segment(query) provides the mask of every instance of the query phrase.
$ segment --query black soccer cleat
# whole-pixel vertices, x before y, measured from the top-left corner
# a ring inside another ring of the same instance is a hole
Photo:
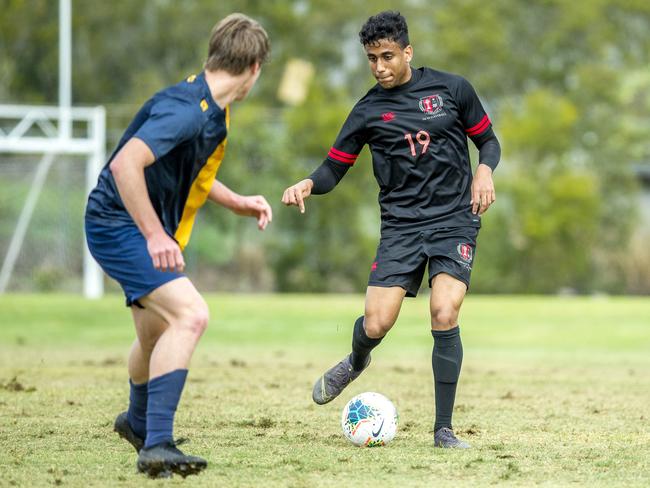
[[[445,448],[466,449],[470,448],[469,444],[456,438],[456,437],[452,429],[446,427],[442,427],[434,433],[434,443],[435,447]]]
[[[130,425],[128,421],[127,413],[126,411],[119,414],[116,418],[114,424],[114,431],[118,433],[120,437],[128,441],[135,449],[139,453],[144,446],[144,439],[137,435],[133,430]]]
[[[164,442],[148,448],[143,448],[140,452],[138,457],[137,466],[138,472],[145,473],[152,478],[157,478],[170,477],[173,473],[178,474],[185,478],[186,476],[199,473],[207,467],[207,461],[199,457],[185,454],[176,447],[176,443],[172,442]]]
[[[314,402],[320,405],[325,404],[335,399],[343,390],[347,386],[361,374],[368,366],[371,359],[369,355],[363,368],[358,371],[354,370],[351,363],[350,354],[343,359],[343,360],[323,374],[316,382],[313,388],[312,397]]]

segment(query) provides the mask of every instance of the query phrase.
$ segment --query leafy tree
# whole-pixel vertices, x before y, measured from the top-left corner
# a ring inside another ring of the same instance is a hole
[[[411,40],[415,49],[414,64],[458,73],[470,79],[488,108],[503,146],[503,162],[496,172],[498,203],[484,216],[473,289],[488,292],[551,292],[568,287],[582,292],[643,290],[628,259],[628,244],[637,224],[633,163],[650,155],[647,135],[650,82],[646,68],[650,63],[650,2],[639,0],[497,0],[413,1],[398,6],[409,22]],[[269,233],[259,235],[253,225],[217,209],[203,210],[187,257],[207,283],[214,284],[214,269],[236,278],[247,273],[245,289],[259,286],[301,291],[363,288],[378,236],[377,192],[367,151],[331,195],[311,198],[306,216],[278,206],[282,190],[320,164],[351,107],[373,84],[357,34],[366,17],[396,5],[384,0],[349,0],[343,9],[337,0],[311,0],[214,2],[205,0],[179,2],[160,0],[98,2],[75,0],[73,4],[73,101],[78,104],[107,104],[110,147],[114,145],[137,108],[155,91],[201,69],[206,52],[207,34],[216,21],[232,11],[243,11],[263,23],[272,40],[272,57],[249,101],[234,108],[230,144],[219,177],[239,191],[265,194],[274,205],[275,219]],[[58,4],[48,0],[0,0],[0,101],[18,103],[55,103],[57,98]],[[313,63],[316,74],[305,105],[285,107],[275,94],[287,59],[301,58]],[[252,261],[265,272],[259,276],[247,270]]]

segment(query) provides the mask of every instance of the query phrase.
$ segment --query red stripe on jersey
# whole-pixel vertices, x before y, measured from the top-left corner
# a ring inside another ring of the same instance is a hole
[[[343,157],[356,159],[358,156],[358,154],[352,154],[344,152],[339,150],[334,147],[331,147],[330,151],[334,152],[334,153],[339,155]]]
[[[331,151],[328,153],[328,157],[329,157],[335,160],[343,163],[352,165],[356,162],[356,158],[352,159],[348,158],[344,158],[335,154]]]
[[[358,155],[351,154],[340,151],[333,147],[329,150],[328,156],[338,161],[348,164],[354,164],[358,156]]]
[[[478,135],[485,131],[487,129],[491,122],[488,116],[489,115],[485,115],[479,123],[472,127],[468,129],[466,129],[466,131],[470,136],[474,135]]]

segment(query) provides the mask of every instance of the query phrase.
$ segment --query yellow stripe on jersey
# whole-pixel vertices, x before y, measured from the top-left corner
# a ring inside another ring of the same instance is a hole
[[[227,136],[214,151],[196,177],[191,187],[184,207],[182,216],[174,236],[178,242],[182,251],[185,248],[189,241],[197,212],[200,207],[204,204],[211,189],[224,156],[227,142]],[[229,129],[230,116],[229,115],[229,107],[226,107],[225,113],[226,128]]]

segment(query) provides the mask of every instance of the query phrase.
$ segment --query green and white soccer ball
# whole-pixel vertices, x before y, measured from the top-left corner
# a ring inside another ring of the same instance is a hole
[[[345,437],[356,446],[364,446],[369,447],[386,445],[393,439],[397,431],[398,415],[395,407],[389,399],[379,393],[371,392],[365,392],[354,397],[347,403],[342,412],[341,425]]]

